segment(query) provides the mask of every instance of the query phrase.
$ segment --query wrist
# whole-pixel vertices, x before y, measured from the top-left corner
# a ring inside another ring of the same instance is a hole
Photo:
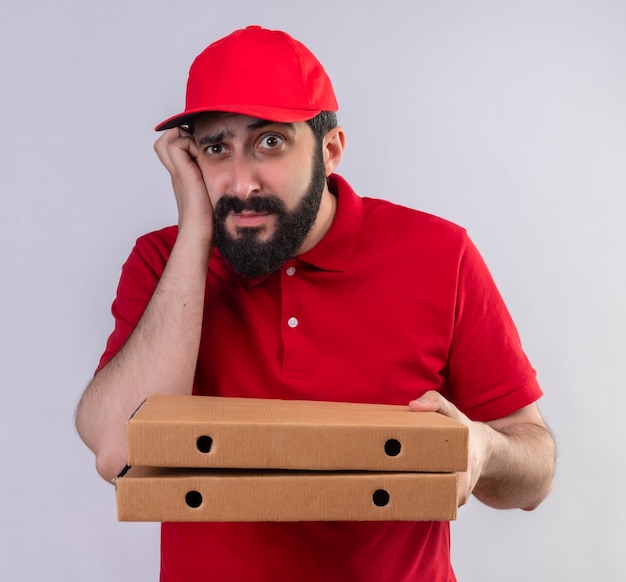
[[[487,478],[492,477],[499,464],[499,460],[502,456],[501,452],[506,445],[506,439],[503,435],[485,423],[480,422],[476,422],[475,426],[480,435],[480,473],[479,478]]]
[[[176,243],[182,246],[183,244],[189,247],[208,250],[209,254],[212,249],[213,243],[213,225],[211,220],[185,220],[179,219]]]

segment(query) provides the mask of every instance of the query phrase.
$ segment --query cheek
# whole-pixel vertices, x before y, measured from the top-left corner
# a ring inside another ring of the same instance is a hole
[[[275,172],[273,178],[273,193],[279,196],[285,203],[289,210],[293,210],[298,204],[306,192],[310,184],[312,167],[308,162],[303,161],[299,164],[290,166],[281,172]]]
[[[207,191],[208,196],[212,207],[215,208],[216,205],[221,198],[223,196],[215,194],[215,190],[210,189],[208,185],[205,184]]]
[[[223,194],[223,189],[221,189],[219,177],[214,173],[209,172],[199,164],[201,170],[203,182],[212,206],[214,207]]]
[[[283,200],[288,209],[292,210],[297,206],[305,191],[305,184],[301,179],[295,178],[296,179],[286,180],[282,185],[281,191],[277,193]]]
[[[216,188],[211,188],[210,185],[205,182],[205,186],[209,200],[213,209],[214,209],[219,201],[222,197],[222,195],[218,194],[215,189]]]

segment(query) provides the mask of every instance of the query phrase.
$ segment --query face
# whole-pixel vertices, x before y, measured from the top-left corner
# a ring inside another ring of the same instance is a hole
[[[273,273],[300,251],[314,227],[323,195],[327,192],[325,168],[322,151],[307,123],[290,124],[272,123],[245,116],[225,114],[213,114],[201,117],[194,125],[194,136],[199,147],[198,161],[214,210],[214,231],[215,243],[222,255],[235,269],[246,277],[255,278]]]

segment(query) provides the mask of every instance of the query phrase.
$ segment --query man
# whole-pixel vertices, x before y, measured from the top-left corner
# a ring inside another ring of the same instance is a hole
[[[99,367],[80,402],[75,423],[82,438],[95,453],[98,472],[111,481],[126,463],[125,420],[151,392],[408,404],[414,411],[436,411],[466,424],[470,432],[469,470],[459,476],[459,505],[472,493],[492,507],[534,509],[552,488],[554,444],[535,403],[541,393],[514,326],[485,265],[463,229],[441,219],[383,201],[359,198],[335,171],[341,159],[346,138],[333,113],[338,109],[331,83],[320,63],[303,45],[281,32],[248,26],[207,47],[190,68],[185,111],[156,127],[164,131],[154,148],[170,174],[178,207],[178,225],[141,237],[123,269],[113,312],[116,324]],[[195,523],[162,525],[161,580],[452,581],[448,523],[379,522],[343,523]]]

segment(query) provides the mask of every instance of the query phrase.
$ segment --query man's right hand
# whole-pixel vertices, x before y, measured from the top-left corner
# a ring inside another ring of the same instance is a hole
[[[179,211],[179,232],[163,271],[138,323],[117,354],[96,375],[86,388],[77,409],[76,424],[80,436],[95,454],[98,473],[108,481],[112,480],[125,465],[127,458],[126,420],[146,397],[153,393],[192,394],[202,328],[207,270],[213,241],[213,210],[201,172],[195,161],[199,149],[192,137],[184,130],[176,128],[165,132],[156,142],[155,151],[170,174]],[[144,274],[135,270],[120,282],[116,304],[122,306],[136,300],[136,287],[152,282],[152,266],[143,263],[144,259],[135,257]],[[138,277],[134,284],[127,282]]]
[[[197,144],[191,135],[182,128],[173,128],[164,132],[155,143],[154,148],[160,160],[170,174],[179,213],[179,232],[189,230],[199,235],[210,244],[213,239],[213,210],[202,174],[195,160],[199,153]]]

